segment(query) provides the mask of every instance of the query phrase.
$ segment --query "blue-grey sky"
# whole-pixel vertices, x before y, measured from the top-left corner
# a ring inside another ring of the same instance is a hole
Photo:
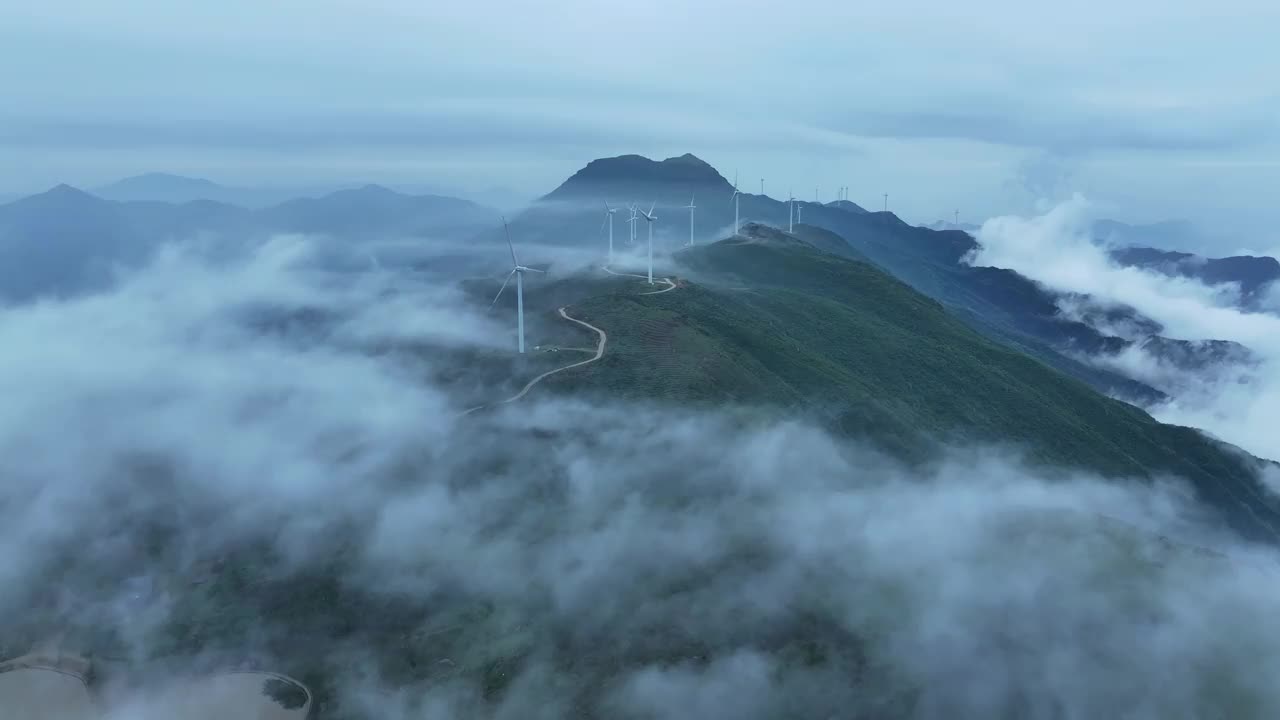
[[[648,0],[642,3],[571,0],[464,2],[436,0],[115,0],[5,1],[0,4],[0,46],[5,48],[0,116],[0,193],[36,190],[61,181],[86,187],[145,170],[198,175],[229,184],[309,184],[366,181],[479,189],[500,184],[530,195],[544,192],[594,157],[633,152],[659,157],[693,151],[755,191],[762,176],[771,195],[832,198],[835,186],[849,185],[853,200],[877,207],[887,191],[890,206],[909,219],[969,218],[1027,209],[1038,195],[1084,191],[1102,213],[1137,221],[1179,217],[1262,233],[1280,225],[1280,53],[1274,42],[1280,7],[1274,0],[1021,2],[1013,0],[859,2],[824,0]],[[1280,246],[1274,234],[1259,247]]]

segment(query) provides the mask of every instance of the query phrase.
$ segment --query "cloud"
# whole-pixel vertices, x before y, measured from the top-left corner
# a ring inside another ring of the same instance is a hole
[[[377,344],[396,346],[408,338],[442,347],[495,345],[493,319],[469,316],[460,303],[449,308],[450,290],[396,288],[388,277],[346,282],[308,263],[315,245],[303,238],[279,238],[244,260],[216,266],[189,245],[166,248],[148,269],[129,278],[116,290],[69,301],[9,307],[0,318],[0,336],[16,350],[0,360],[0,385],[10,398],[0,416],[0,442],[9,456],[9,492],[33,498],[26,514],[13,518],[5,538],[9,547],[50,545],[84,529],[51,521],[60,515],[88,512],[102,500],[85,489],[134,488],[122,465],[158,463],[160,473],[192,474],[224,502],[276,492],[278,502],[318,497],[320,481],[352,482],[386,464],[399,448],[420,441],[447,404],[440,392],[413,383],[410,365],[366,352]],[[5,572],[22,571],[17,563],[3,566]]]
[[[1262,361],[1255,367],[1216,367],[1205,373],[1182,373],[1136,350],[1101,360],[1113,366],[1126,368],[1143,377],[1160,379],[1183,390],[1167,403],[1151,410],[1162,421],[1202,428],[1259,456],[1280,458],[1280,448],[1271,429],[1280,419],[1280,316],[1238,310],[1239,289],[1229,284],[1209,286],[1190,278],[1174,277],[1112,263],[1105,248],[1094,243],[1089,234],[1089,203],[1078,195],[1035,217],[1007,216],[988,220],[976,236],[981,246],[973,255],[971,263],[1012,269],[1053,289],[1087,294],[1102,302],[1126,305],[1164,325],[1163,335],[1183,340],[1227,340],[1241,343],[1259,355]]]
[[[616,717],[776,717],[779,713],[973,717],[1060,712],[1082,717],[1168,718],[1191,708],[1243,708],[1268,718],[1280,710],[1275,684],[1280,640],[1268,622],[1277,588],[1268,553],[1227,538],[1177,481],[1110,483],[1069,471],[1029,467],[1010,451],[972,447],[914,468],[786,419],[534,395],[504,410],[461,417],[457,375],[480,374],[502,329],[447,287],[424,285],[408,270],[337,272],[315,261],[312,241],[279,237],[243,257],[212,262],[195,247],[176,245],[113,289],[83,298],[7,308],[0,318],[0,386],[7,400],[0,426],[0,610],[3,644],[61,633],[109,658],[111,698],[135,709],[163,700],[177,673],[248,663],[301,676],[316,691],[324,711],[384,718],[560,717],[583,710]]]

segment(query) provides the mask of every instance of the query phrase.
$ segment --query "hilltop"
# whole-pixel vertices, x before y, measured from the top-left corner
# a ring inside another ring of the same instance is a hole
[[[686,201],[691,192],[732,192],[732,186],[716,169],[691,153],[656,161],[637,155],[629,155],[593,160],[550,193],[544,197],[543,201],[634,197],[647,199],[655,195],[663,199],[678,191]]]

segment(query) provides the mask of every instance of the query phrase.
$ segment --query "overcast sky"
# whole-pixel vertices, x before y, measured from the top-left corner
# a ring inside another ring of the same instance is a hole
[[[502,185],[529,195],[545,193],[591,158],[633,152],[659,157],[693,151],[755,191],[762,176],[769,194],[832,197],[836,185],[850,185],[851,198],[870,207],[888,203],[909,220],[934,221],[960,208],[962,220],[1027,209],[1037,196],[1083,191],[1105,214],[1137,221],[1181,217],[1256,231],[1280,225],[1280,51],[1274,48],[1280,5],[1272,0],[1164,1],[1094,0],[1049,4],[1006,0],[862,2],[730,0],[618,2],[587,0],[456,2],[425,0],[113,0],[0,0],[0,43],[7,51],[0,77],[0,193],[38,190],[60,181],[86,186],[149,170],[199,175],[224,183],[310,184],[363,180],[473,189]]]

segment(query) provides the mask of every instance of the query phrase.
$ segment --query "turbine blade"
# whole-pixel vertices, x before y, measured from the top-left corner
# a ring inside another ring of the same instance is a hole
[[[491,303],[490,310],[496,305],[496,303],[507,286],[511,277],[518,271],[512,270],[507,276],[504,282],[494,299]]]
[[[656,207],[656,201],[652,203],[651,202],[651,207],[648,213],[651,216],[654,211]]]
[[[507,222],[503,216],[503,224],[507,242],[512,258],[514,267],[519,265],[510,236]]]
[[[528,267],[524,268],[525,271],[529,271],[541,273],[545,274],[546,272],[547,271],[531,267]]]

